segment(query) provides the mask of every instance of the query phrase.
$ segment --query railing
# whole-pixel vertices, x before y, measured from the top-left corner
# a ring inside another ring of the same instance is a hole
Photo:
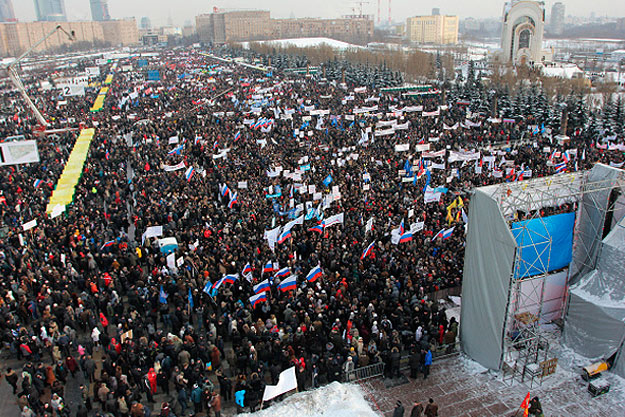
[[[358,368],[344,374],[344,382],[354,382],[377,377],[385,375],[384,374],[385,363],[381,362]],[[432,352],[433,361],[442,359],[459,354],[459,342],[457,341],[451,344],[437,346]],[[409,368],[409,355],[407,354],[400,359],[400,370],[405,370]]]
[[[376,377],[384,375],[384,362],[379,362],[377,363],[355,369],[345,374],[345,382],[353,382]]]

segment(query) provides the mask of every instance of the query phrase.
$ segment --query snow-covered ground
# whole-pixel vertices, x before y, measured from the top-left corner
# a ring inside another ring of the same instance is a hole
[[[354,384],[343,384],[335,382],[315,390],[298,393],[290,396],[283,401],[259,412],[241,414],[240,417],[366,417],[380,417],[378,413],[374,412],[365,399],[361,388]]]
[[[323,37],[316,37],[314,38],[302,38],[284,39],[263,41],[259,41],[259,43],[268,43],[283,46],[292,45],[298,47],[313,47],[325,44],[326,45],[339,50],[343,50],[351,48],[360,48],[362,47],[345,42]],[[249,42],[243,42],[242,44],[243,48],[249,48]]]

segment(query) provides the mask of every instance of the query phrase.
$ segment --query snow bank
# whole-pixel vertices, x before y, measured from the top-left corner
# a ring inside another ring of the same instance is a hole
[[[315,47],[324,44],[336,49],[343,50],[350,48],[360,48],[359,46],[344,42],[324,37],[317,37],[315,38],[302,38],[284,39],[263,41],[259,41],[259,43],[268,43],[283,46],[292,45],[298,47]],[[245,42],[241,44],[246,50],[249,46],[249,42]]]
[[[239,416],[246,417],[363,417],[380,417],[377,413],[372,410],[370,406],[364,398],[362,390],[356,384],[343,384],[334,382],[328,385],[315,390],[298,393],[290,396],[283,401],[263,410],[253,413],[245,413]]]

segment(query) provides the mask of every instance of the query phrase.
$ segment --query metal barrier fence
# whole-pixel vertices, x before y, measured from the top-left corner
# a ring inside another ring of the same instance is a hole
[[[385,364],[382,362],[381,362],[354,369],[353,371],[347,372],[344,376],[344,382],[354,382],[377,377],[384,375]],[[445,358],[459,354],[459,342],[454,342],[456,343],[445,345],[441,345],[432,350],[433,361]],[[405,370],[409,368],[409,355],[405,355],[401,357],[400,366],[400,370]]]
[[[345,382],[353,382],[376,377],[384,375],[384,366],[385,366],[383,362],[379,362],[377,363],[355,369],[352,371],[346,373],[345,378]]]

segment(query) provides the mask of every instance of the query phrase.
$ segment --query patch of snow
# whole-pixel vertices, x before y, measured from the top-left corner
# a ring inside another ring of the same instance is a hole
[[[335,382],[315,390],[298,393],[287,397],[284,401],[277,403],[266,409],[252,413],[239,414],[242,417],[270,417],[279,416],[302,417],[379,417],[378,413],[374,412],[364,397],[362,389],[354,384],[343,384]]]
[[[552,66],[542,68],[542,72],[545,76],[565,78],[569,79],[578,74],[583,74],[583,72],[580,68],[573,64],[571,65],[565,65],[567,64],[559,66],[551,67]]]
[[[458,359],[464,368],[465,372],[471,375],[487,373],[489,369],[481,365],[477,362],[471,359],[462,352],[458,357]]]
[[[362,48],[359,46],[330,38],[320,37],[313,38],[301,38],[283,39],[263,41],[257,42],[263,44],[267,43],[282,46],[288,46],[290,45],[302,48],[303,47],[314,47],[322,45],[327,45],[334,49],[343,50],[351,48]],[[242,44],[243,48],[249,48],[249,42],[243,42]]]

